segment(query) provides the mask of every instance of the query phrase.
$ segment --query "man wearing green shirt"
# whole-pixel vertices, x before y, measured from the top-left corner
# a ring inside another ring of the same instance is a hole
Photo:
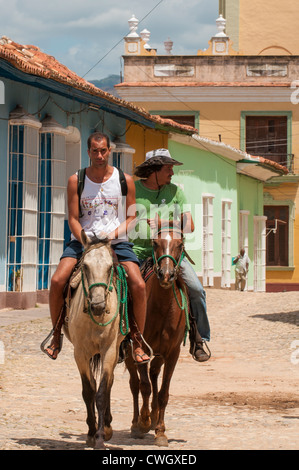
[[[155,215],[159,214],[161,221],[174,226],[183,227],[184,233],[190,233],[194,231],[194,225],[191,213],[183,210],[187,200],[182,190],[170,181],[173,175],[173,166],[183,164],[171,158],[168,149],[158,149],[147,153],[145,162],[136,168],[135,175],[142,179],[135,182],[136,192],[136,210],[138,223],[130,236],[134,244],[134,251],[141,262],[152,255],[151,228],[155,228]],[[195,360],[199,362],[207,361],[211,355],[206,353],[203,346],[206,341],[210,341],[210,329],[206,309],[205,292],[198,278],[189,261],[185,257],[181,264],[181,275],[188,289],[192,315],[195,319],[197,327],[190,338],[190,352]],[[150,224],[146,223],[149,218]]]

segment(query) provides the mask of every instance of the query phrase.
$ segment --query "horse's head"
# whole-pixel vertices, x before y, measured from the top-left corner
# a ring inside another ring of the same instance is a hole
[[[159,228],[152,242],[153,250],[154,270],[162,287],[168,289],[177,278],[184,251],[184,245],[181,230],[173,228]]]
[[[82,259],[82,278],[84,293],[92,313],[95,315],[101,315],[106,310],[106,300],[109,289],[112,285],[113,273],[113,262],[109,240],[90,239],[82,229],[81,235],[81,239],[84,247],[84,251]]]

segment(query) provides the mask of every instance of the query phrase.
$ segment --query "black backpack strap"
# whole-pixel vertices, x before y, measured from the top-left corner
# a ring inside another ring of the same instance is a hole
[[[80,201],[82,192],[83,192],[85,179],[86,169],[87,168],[83,168],[78,170],[78,184],[77,191],[79,199],[79,217],[80,219],[83,215],[81,209]]]
[[[124,173],[122,169],[117,167],[117,168],[119,172],[119,179],[121,187],[122,196],[126,196],[128,191],[126,178],[125,177]]]

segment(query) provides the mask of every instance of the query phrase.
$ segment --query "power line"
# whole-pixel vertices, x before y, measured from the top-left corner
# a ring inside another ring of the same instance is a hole
[[[123,39],[122,37],[106,54],[89,69],[82,77],[83,78],[91,71],[103,60],[123,41]],[[139,21],[139,25],[143,21],[165,0],[160,0],[143,18]]]

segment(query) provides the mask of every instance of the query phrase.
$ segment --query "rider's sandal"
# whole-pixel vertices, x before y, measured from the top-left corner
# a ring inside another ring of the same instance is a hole
[[[143,354],[136,353],[133,346],[133,342],[130,338],[130,342],[132,351],[132,355],[135,365],[141,365],[149,363],[151,359],[153,354],[153,350],[152,349],[146,342],[141,334],[140,335],[140,336],[142,340],[145,344],[149,350],[149,354],[146,354],[144,351]],[[142,347],[140,343],[135,336],[135,338],[138,342],[139,344],[139,348],[143,351]],[[139,357],[143,360],[142,361],[137,361],[137,357]],[[144,360],[143,359],[144,356],[148,356],[149,358]]]
[[[45,346],[48,341],[53,335],[55,331],[55,329],[53,328],[50,333],[41,344],[40,347],[41,351],[44,353],[53,360],[56,360],[60,351],[61,351],[63,342],[63,334],[60,334],[59,339],[59,346],[54,348],[54,347],[53,343],[46,347]],[[56,357],[53,357],[56,351],[58,351],[58,353]],[[52,354],[51,354],[46,350],[51,350],[52,352]]]
[[[146,363],[150,362],[150,358],[146,359],[143,359],[144,356],[149,356],[145,353],[141,354],[132,352],[133,359],[135,364],[138,365],[146,364]],[[141,361],[137,361],[137,357],[139,357],[143,360]]]

